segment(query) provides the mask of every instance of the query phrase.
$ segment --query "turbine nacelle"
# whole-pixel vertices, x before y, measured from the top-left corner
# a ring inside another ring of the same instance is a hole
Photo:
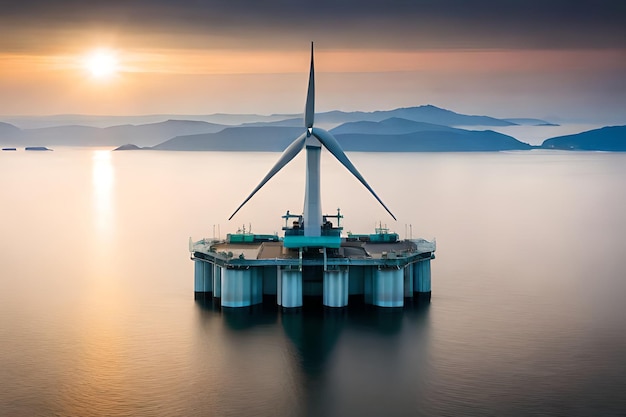
[[[283,153],[277,162],[259,184],[229,218],[229,220],[277,173],[294,158],[303,148],[307,148],[307,163],[304,216],[304,238],[318,238],[322,241],[320,234],[322,220],[320,196],[320,152],[323,145],[337,160],[357,178],[395,220],[396,218],[369,185],[349,159],[334,136],[326,130],[314,127],[314,111],[315,93],[313,47],[313,42],[311,48],[311,61],[309,79],[304,119],[305,132],[293,141]]]

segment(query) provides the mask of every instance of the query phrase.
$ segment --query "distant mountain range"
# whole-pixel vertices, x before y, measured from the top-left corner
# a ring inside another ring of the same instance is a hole
[[[115,116],[71,115],[39,116],[14,116],[0,117],[5,122],[10,123],[23,129],[35,129],[52,127],[76,125],[102,128],[123,125],[136,125],[151,124],[171,120],[200,121],[222,125],[237,126],[245,124],[252,125],[259,125],[272,124],[283,126],[302,126],[302,114],[279,114],[267,115],[245,114],[212,114],[210,115],[161,115]],[[516,124],[515,122],[486,116],[472,116],[457,113],[431,105],[412,107],[370,112],[351,112],[335,111],[316,113],[316,122],[331,128],[343,123],[354,121],[381,121],[389,118],[396,117],[417,121],[452,126],[504,126]],[[537,119],[531,119],[538,121],[532,124],[548,123]]]
[[[315,118],[317,123],[326,124],[341,124],[349,122],[361,122],[365,121],[378,122],[392,118],[396,118],[425,123],[448,126],[508,126],[516,124],[505,120],[486,116],[465,115],[431,105],[425,105],[416,107],[402,108],[391,110],[368,112],[351,112],[333,111],[316,114]],[[302,120],[300,117],[295,120]]]
[[[397,118],[391,118],[376,122],[366,121],[345,123],[331,130],[345,151],[376,151],[380,152],[425,151],[486,151],[531,149],[530,145],[521,142],[512,137],[491,131],[473,131]],[[151,148],[157,150],[201,150],[224,151],[282,151],[298,136],[304,131],[303,127],[261,126],[244,126],[227,128],[219,132],[176,137]]]
[[[377,122],[363,121],[345,123],[331,130],[345,151],[408,152],[447,152],[525,150],[537,148],[548,149],[606,151],[626,151],[626,126],[607,127],[571,135],[548,139],[540,146],[532,146],[507,135],[488,130],[480,131],[468,130],[398,118],[391,118]],[[201,150],[224,151],[282,151],[304,130],[300,127],[264,126],[229,127],[219,132],[176,137],[151,148],[158,150]]]
[[[31,129],[19,129],[14,126],[3,123],[3,125],[11,126],[12,129],[0,126],[0,143],[8,143],[29,146],[118,146],[122,144],[131,142],[139,146],[150,146],[179,135],[216,132],[225,128],[226,126],[207,122],[179,120],[169,120],[161,122],[139,125],[122,125],[103,128],[87,126],[73,125]]]
[[[335,126],[351,122],[379,122],[394,118],[401,119],[434,125],[453,126],[511,126],[517,124],[511,121],[485,116],[465,115],[431,105],[425,105],[416,107],[402,108],[391,110],[368,112],[352,112],[334,111],[318,113],[315,117],[316,123],[328,126]],[[297,127],[303,125],[302,115],[284,119],[285,120],[261,121],[246,124],[252,126],[261,126],[265,125]],[[536,119],[538,123],[548,123],[548,122]]]
[[[229,151],[283,151],[303,130],[303,117],[295,115],[226,115],[191,116],[192,117],[241,123],[235,126],[203,120],[168,120],[136,125],[126,124],[107,127],[76,125],[67,125],[22,129],[8,123],[0,122],[0,143],[15,146],[102,146],[129,149]],[[544,120],[516,118],[498,119],[487,116],[464,115],[430,105],[371,112],[352,112],[332,111],[316,115],[316,123],[332,127],[330,130],[346,151],[486,151],[519,150],[537,148],[506,135],[489,130],[466,130],[457,126],[477,127],[490,126],[497,127],[519,125],[539,126],[554,125]],[[546,140],[540,148],[626,151],[624,126],[617,126]],[[81,120],[92,123],[104,123],[100,116],[56,116],[42,118],[42,123],[54,123],[54,121]],[[119,116],[114,120],[128,120],[140,118],[151,120],[158,116]],[[29,118],[29,123],[34,123],[37,119]]]
[[[330,130],[333,135],[350,134],[384,134],[388,135],[395,134],[404,134],[422,131],[456,131],[461,130],[452,127],[443,125],[404,119],[396,117],[392,117],[378,122],[367,121],[348,122]]]

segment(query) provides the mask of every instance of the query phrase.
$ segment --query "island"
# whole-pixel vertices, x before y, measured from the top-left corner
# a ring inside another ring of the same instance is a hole
[[[626,126],[609,126],[601,128],[583,132],[576,134],[561,136],[548,139],[544,141],[541,147],[547,149],[571,150],[594,151],[605,151],[622,152],[626,151]]]
[[[25,147],[25,150],[28,151],[52,151],[52,149],[50,149],[44,146],[28,146],[30,147]]]

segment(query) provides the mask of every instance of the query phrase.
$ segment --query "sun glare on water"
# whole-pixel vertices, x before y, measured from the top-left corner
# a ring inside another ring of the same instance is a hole
[[[112,77],[118,73],[119,69],[119,62],[116,53],[113,51],[105,49],[97,49],[85,56],[83,63],[86,70],[90,73],[92,77],[99,79],[107,79]]]

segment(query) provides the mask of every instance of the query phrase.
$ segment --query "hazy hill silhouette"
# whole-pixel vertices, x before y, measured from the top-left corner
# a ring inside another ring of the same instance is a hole
[[[431,105],[420,106],[380,111],[368,112],[356,111],[352,112],[334,111],[317,113],[315,117],[316,123],[333,126],[351,122],[378,122],[393,118],[397,118],[419,122],[450,126],[508,126],[513,125],[517,123],[487,116],[481,116],[465,115]],[[277,119],[280,115],[256,116],[262,118],[242,125],[251,127],[270,126],[298,127],[303,125],[303,115],[294,115],[282,115],[284,119]],[[538,123],[542,121],[537,119]]]
[[[518,125],[537,126],[558,126],[558,124],[552,123],[541,119],[531,118],[508,118],[504,119],[501,119]]]
[[[543,148],[550,149],[573,150],[608,151],[626,151],[626,126],[614,126],[610,127],[605,127],[576,134],[556,137],[545,140],[541,146]]]
[[[236,115],[217,114],[204,116],[189,116],[196,118],[208,118],[215,117],[225,121],[244,121],[243,125],[233,126],[196,120],[180,120],[174,119],[137,125],[129,124],[102,127],[78,125],[68,125],[29,129],[22,129],[10,123],[0,122],[0,143],[19,146],[116,146],[131,144],[144,148],[179,150],[250,151],[283,151],[303,130],[302,115]],[[509,126],[515,123],[529,125],[545,125],[550,123],[540,119],[523,118],[499,119],[486,116],[466,115],[429,105],[370,112],[353,112],[333,111],[317,114],[315,122],[335,126],[331,131],[347,151],[490,151],[528,149],[533,147],[509,136],[491,131],[472,131],[458,128],[453,126]],[[625,126],[614,126],[571,135],[547,139],[541,147],[547,149],[626,151]],[[43,123],[74,118],[101,124],[108,119],[124,120],[128,118],[151,119],[161,116],[150,115],[146,116],[46,116],[41,118]],[[34,116],[14,116],[35,123],[39,120]]]
[[[189,116],[192,120],[173,119],[143,124],[123,124],[106,127],[101,126],[116,121],[141,120],[158,120],[163,115],[129,116],[90,116],[86,115],[32,116],[16,116],[12,118],[27,126],[43,125],[47,127],[21,128],[5,123],[1,129],[3,143],[17,143],[29,146],[119,146],[125,144],[134,144],[140,147],[153,146],[173,138],[190,135],[215,133],[232,126],[228,124],[214,123],[205,120],[218,120],[231,123],[244,123],[241,127],[301,127],[303,123],[301,115],[283,115],[277,114],[265,116],[245,114],[241,115],[214,114],[203,116],[195,115]],[[466,125],[497,126],[511,125],[512,123],[486,116],[476,116],[464,115],[430,105],[369,112],[353,112],[333,111],[317,114],[315,122],[328,128],[344,124],[337,132],[349,133],[350,131],[366,133],[368,129],[377,129],[373,133],[385,133],[398,134],[421,130],[445,130],[444,126]],[[254,137],[247,139],[238,139],[244,148],[243,142],[256,147]],[[228,140],[237,134],[227,130],[221,137]],[[57,124],[71,121],[79,122],[74,124]],[[358,121],[358,125],[344,125]],[[279,131],[268,131],[267,134],[274,134]],[[380,125],[366,122],[383,122]],[[265,134],[258,131],[254,134]]]
[[[161,150],[235,151],[269,151],[278,152],[282,151],[292,142],[294,138],[300,135],[303,131],[303,127],[287,127],[263,126],[259,127],[251,126],[245,126],[241,127],[230,127],[214,133],[179,136],[173,138],[158,145],[152,147],[152,149]]]
[[[223,125],[197,121],[169,120],[163,122],[140,125],[123,125],[104,128],[85,126],[62,126],[34,129],[25,129],[20,132],[19,137],[21,142],[30,145],[82,146],[116,146],[127,143],[132,143],[139,146],[152,146],[177,135],[215,132],[224,129]]]
[[[530,149],[531,146],[506,135],[491,131],[472,131],[410,121],[396,118],[392,118],[379,122],[368,122],[348,123],[337,128],[333,133],[345,151],[376,151],[380,152],[391,151],[395,152],[410,151],[490,151]],[[282,151],[299,135],[304,131],[302,127],[259,126],[229,127],[217,133],[180,136],[169,140],[152,148],[158,150],[245,151]],[[412,129],[429,129],[427,130],[404,132]],[[368,130],[373,133],[361,133]]]
[[[304,119],[301,117],[291,118],[283,120],[271,121],[260,121],[247,123],[243,123],[240,127],[269,127],[273,126],[278,127],[301,127],[304,123]]]
[[[14,142],[18,138],[21,131],[20,129],[13,125],[8,123],[0,122],[0,143],[10,143]]]
[[[440,125],[451,126],[508,126],[516,124],[507,121],[487,116],[465,115],[431,105],[424,105],[415,107],[401,108],[391,110],[368,112],[348,112],[334,111],[316,114],[316,122],[327,123],[343,123],[353,121],[370,121],[379,122],[391,118],[397,118]]]
[[[341,134],[357,133],[366,134],[402,134],[420,131],[452,131],[459,130],[452,127],[404,119],[403,118],[393,117],[377,122],[368,121],[348,122],[334,128],[330,130],[334,135]]]
[[[377,135],[373,134],[339,134],[335,135],[337,139],[345,150],[350,151],[403,152],[464,152],[487,151],[522,150],[532,149],[531,145],[519,141],[513,137],[492,131],[472,131],[457,129],[453,131],[423,131],[404,134]]]
[[[34,129],[63,126],[77,125],[84,126],[105,128],[114,126],[129,125],[139,125],[159,123],[169,120],[198,121],[229,126],[250,122],[281,120],[289,118],[297,117],[297,115],[269,115],[241,114],[211,114],[207,115],[179,114],[160,114],[138,115],[86,115],[67,114],[63,115],[39,116],[5,116],[1,119],[22,129]]]

